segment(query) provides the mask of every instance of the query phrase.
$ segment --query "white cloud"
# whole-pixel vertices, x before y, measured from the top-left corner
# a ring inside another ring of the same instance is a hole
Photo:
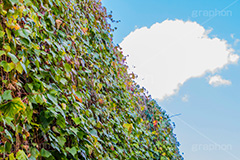
[[[182,98],[183,103],[184,102],[188,102],[189,100],[189,95],[184,95]]]
[[[240,41],[240,39],[235,39],[234,44],[236,47]]]
[[[207,72],[215,73],[217,70],[221,69],[228,64],[237,62],[240,56],[233,54],[234,50],[227,43],[227,41],[216,38],[210,38],[209,36],[210,30],[207,30],[203,27],[195,22],[188,21],[186,22],[179,20],[167,20],[161,23],[156,23],[149,28],[145,27],[137,29],[124,38],[120,45],[123,49],[123,53],[130,56],[126,59],[130,67],[129,69],[138,75],[137,81],[140,85],[145,87],[149,91],[153,98],[157,98],[161,100],[172,95],[176,94],[180,86],[184,84],[189,79],[195,77],[201,77]]]
[[[222,78],[220,75],[216,75],[209,78],[209,84],[215,87],[221,86],[224,85],[230,85],[233,83],[231,81],[223,79]]]
[[[234,38],[234,46],[237,46],[240,41],[240,39],[235,38],[235,36],[236,35],[232,34],[230,35],[233,40]]]
[[[229,60],[229,65],[231,63],[235,64],[238,63],[239,57],[237,54],[230,53],[228,58]]]

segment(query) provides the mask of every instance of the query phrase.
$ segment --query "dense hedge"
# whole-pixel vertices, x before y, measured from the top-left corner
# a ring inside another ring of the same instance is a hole
[[[38,159],[139,159],[182,159],[179,153],[178,146],[169,118],[163,110],[150,97],[146,95],[144,89],[140,89],[134,81],[134,74],[129,75],[125,63],[125,58],[118,47],[113,44],[110,25],[107,23],[107,19],[112,17],[107,15],[106,10],[101,3],[93,0],[0,0],[0,81],[1,85],[0,108],[0,157],[11,160]]]

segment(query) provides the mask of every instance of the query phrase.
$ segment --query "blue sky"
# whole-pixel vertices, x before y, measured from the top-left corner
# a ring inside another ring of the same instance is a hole
[[[194,68],[186,74],[193,74],[191,78],[186,79],[179,88],[177,92],[159,100],[159,104],[167,111],[169,115],[182,114],[179,116],[171,118],[176,125],[175,132],[181,145],[180,149],[183,155],[186,160],[240,160],[240,140],[239,136],[240,130],[240,70],[239,61],[233,64],[227,62],[223,63],[219,60],[221,55],[224,57],[226,50],[224,50],[219,57],[215,55],[209,61],[216,65],[223,65],[217,71],[207,72],[200,76],[194,72]],[[130,47],[132,46],[131,38],[138,35],[144,39],[149,34],[154,33],[147,30],[152,26],[158,22],[158,28],[164,28],[163,24],[178,28],[180,26],[184,27],[187,23],[176,23],[176,19],[183,21],[183,22],[190,21],[189,25],[198,29],[202,26],[207,31],[212,29],[211,33],[209,33],[206,41],[212,41],[213,37],[217,37],[216,46],[224,46],[223,41],[224,39],[229,46],[236,51],[231,54],[240,55],[240,43],[237,42],[240,37],[240,1],[228,0],[221,1],[217,0],[206,0],[198,1],[182,0],[184,1],[174,0],[169,1],[163,0],[102,0],[103,5],[107,7],[108,11],[113,11],[113,16],[115,20],[121,20],[121,22],[113,25],[118,27],[114,34],[114,42],[117,44],[122,44],[127,47],[129,52],[135,49]],[[208,51],[207,43],[205,46],[210,58],[213,53],[210,51],[215,51],[215,47]],[[155,98],[160,98],[156,92],[159,90],[154,90]],[[159,46],[163,45],[164,39],[160,39]],[[159,64],[155,67],[149,69],[155,72]],[[135,31],[143,27],[147,27],[148,29],[143,30]],[[143,56],[147,57],[152,53],[147,53]],[[140,63],[137,59],[131,63]],[[152,83],[146,80],[145,84]],[[184,36],[180,41],[185,41]],[[191,48],[191,44],[185,46]],[[181,51],[177,54],[181,56]],[[210,83],[211,76],[213,81]],[[202,63],[205,64],[204,60],[205,56]],[[179,66],[172,66],[177,68]],[[198,76],[198,78],[193,77]]]

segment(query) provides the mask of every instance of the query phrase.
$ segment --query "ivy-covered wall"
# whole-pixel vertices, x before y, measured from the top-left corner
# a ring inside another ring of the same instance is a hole
[[[0,158],[13,160],[36,159],[119,159],[148,159],[175,160],[182,159],[179,153],[178,146],[169,117],[150,96],[146,95],[145,90],[138,87],[134,80],[134,74],[128,75],[125,59],[120,49],[112,43],[112,29],[106,20],[112,16],[107,14],[106,9],[96,0],[0,0],[0,93]]]

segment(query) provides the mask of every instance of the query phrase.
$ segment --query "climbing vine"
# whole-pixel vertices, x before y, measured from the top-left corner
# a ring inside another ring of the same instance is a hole
[[[134,74],[128,74],[125,59],[119,47],[114,45],[112,41],[112,30],[107,21],[112,16],[107,14],[106,10],[98,0],[0,0],[0,93],[0,156],[3,159],[17,160],[32,159],[141,159],[182,159],[179,153],[178,146],[169,117],[145,91],[134,82]]]

